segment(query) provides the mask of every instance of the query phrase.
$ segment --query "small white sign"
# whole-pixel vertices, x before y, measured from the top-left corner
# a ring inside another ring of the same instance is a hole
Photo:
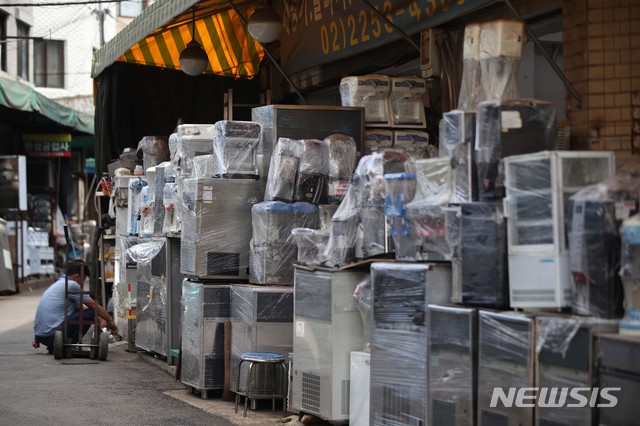
[[[209,186],[205,186],[203,189],[203,194],[202,198],[204,202],[211,203],[213,199],[213,187]]]
[[[297,321],[296,324],[296,336],[299,337],[304,337],[305,335],[305,325],[304,321]]]
[[[508,131],[508,129],[518,129],[522,128],[522,121],[521,116],[519,111],[501,111],[501,127],[503,132]]]
[[[6,249],[3,250],[4,258],[5,268],[12,271],[12,261],[10,252]]]

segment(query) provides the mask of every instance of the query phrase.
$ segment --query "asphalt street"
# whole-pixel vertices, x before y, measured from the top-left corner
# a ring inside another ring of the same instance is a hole
[[[215,407],[206,411],[187,402],[188,393],[182,384],[165,371],[141,359],[139,354],[127,352],[123,346],[111,347],[106,361],[101,362],[83,358],[56,360],[43,347],[36,349],[32,348],[34,313],[43,289],[0,298],[0,424],[7,425],[153,425],[230,425],[235,424],[215,414]]]

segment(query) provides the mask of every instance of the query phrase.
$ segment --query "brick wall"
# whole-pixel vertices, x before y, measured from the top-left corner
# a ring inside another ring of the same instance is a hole
[[[637,0],[565,0],[563,4],[564,38],[564,71],[582,98],[582,106],[567,93],[566,104],[566,115],[571,123],[571,149],[604,150],[614,150],[622,163],[631,159],[638,161],[638,157],[633,158],[631,154],[640,154],[640,5]]]

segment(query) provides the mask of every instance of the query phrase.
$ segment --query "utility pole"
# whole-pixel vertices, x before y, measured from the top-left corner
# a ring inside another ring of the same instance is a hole
[[[97,16],[97,17],[99,24],[100,47],[104,46],[105,40],[105,34],[104,27],[105,15],[109,14],[109,9],[103,10],[102,5],[102,3],[98,3],[98,9],[93,11]]]

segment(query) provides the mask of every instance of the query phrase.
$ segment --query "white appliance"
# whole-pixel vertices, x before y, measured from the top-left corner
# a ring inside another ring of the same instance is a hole
[[[231,390],[235,392],[238,388],[237,378],[240,355],[246,352],[270,352],[279,354],[286,357],[292,351],[293,343],[293,309],[294,299],[292,286],[259,286],[236,284],[230,286],[231,292],[230,298],[232,327],[231,346]],[[263,389],[264,393],[271,394],[273,371],[270,366],[253,366],[256,370],[252,393],[259,395]],[[276,385],[277,389],[285,395],[287,383],[281,381],[282,376],[278,373]],[[244,368],[239,383],[240,389],[244,390],[248,369]],[[252,408],[255,402],[252,398]]]
[[[510,292],[510,304],[512,308],[562,308],[571,305],[572,290],[569,263],[568,239],[565,224],[569,197],[584,187],[601,182],[614,173],[614,153],[593,151],[543,151],[538,153],[508,157],[503,160],[506,180],[505,214],[507,218],[508,260]]]
[[[594,318],[563,315],[544,315],[536,316],[537,351],[536,360],[536,386],[552,388],[591,388],[599,386],[598,381],[597,369],[600,362],[600,354],[596,344],[597,335],[604,333],[615,333],[618,329],[617,322]],[[541,426],[557,424],[571,426],[595,426],[599,424],[597,420],[597,408],[588,406],[582,407],[550,407],[537,404],[535,416],[537,425]]]
[[[178,126],[177,133],[177,146],[175,155],[173,158],[173,165],[177,177],[184,178],[192,177],[193,163],[194,157],[201,155],[208,155],[213,154],[214,124],[183,124]]]
[[[393,130],[394,148],[402,148],[416,160],[421,159],[433,158],[438,156],[438,146],[429,144],[429,136],[427,132],[416,130]]]
[[[295,295],[295,329],[293,341],[293,391],[292,408],[300,412],[312,414],[330,422],[345,422],[349,420],[350,352],[363,349],[363,328],[361,316],[355,304],[354,291],[358,283],[368,275],[366,271],[345,271],[311,270],[296,267],[294,279]]]
[[[496,312],[481,310],[479,314],[478,369],[478,396],[477,421],[479,426],[534,426],[534,407],[506,407],[499,399],[495,407],[490,407],[494,388],[501,388],[504,393],[508,394],[510,388],[535,387],[535,376],[534,372],[536,339],[535,328],[535,320],[532,316],[510,312]]]
[[[428,349],[427,305],[431,302],[438,303],[447,303],[450,298],[451,281],[450,268],[442,267],[437,264],[405,264],[384,262],[371,264],[371,275],[373,294],[373,327],[371,335],[371,377],[370,424],[379,426],[391,424],[424,425],[428,423],[428,377],[427,362],[429,358]]]
[[[350,354],[350,394],[349,399],[350,403],[349,414],[349,426],[369,426],[370,396],[370,364],[371,354],[363,351],[352,351]]]
[[[389,97],[389,107],[391,115],[391,127],[414,128],[426,128],[426,123],[425,109],[423,101],[423,97],[426,92],[426,84],[424,79],[419,77],[393,77],[391,80],[391,91]]]
[[[206,391],[213,389],[223,389],[225,372],[224,341],[224,325],[230,316],[230,285],[211,285],[194,282],[185,279],[182,284],[182,363],[180,379],[182,383],[200,391],[202,396],[206,398]]]
[[[478,339],[477,310],[472,308],[429,304],[428,309],[428,322],[430,331],[428,351],[429,355],[428,362],[428,399],[430,420],[428,424],[437,425],[474,426],[475,422],[477,397],[477,343]]]
[[[127,234],[132,235],[138,235],[139,231],[141,196],[143,188],[147,186],[146,180],[141,176],[135,176],[129,180],[128,185],[129,183],[127,210],[127,215],[128,219],[127,228]]]
[[[183,184],[183,197],[181,261],[181,272],[187,276],[200,279],[235,280],[246,280],[249,276],[249,260],[250,242],[252,235],[252,224],[251,210],[254,204],[260,201],[256,181],[252,179],[231,179],[213,178],[211,179],[184,179]]]
[[[116,235],[124,236],[129,234],[128,230],[130,223],[130,215],[128,207],[129,201],[129,187],[130,181],[135,177],[132,175],[122,175],[120,176],[114,176],[112,179],[114,186],[112,197],[115,212],[116,224]]]
[[[364,107],[365,111],[364,125],[367,127],[389,127],[391,124],[390,116],[388,110],[388,98],[390,90],[390,80],[388,76],[382,75],[366,75],[362,76],[351,76],[342,78],[339,89],[340,91],[342,106],[349,107]]]

